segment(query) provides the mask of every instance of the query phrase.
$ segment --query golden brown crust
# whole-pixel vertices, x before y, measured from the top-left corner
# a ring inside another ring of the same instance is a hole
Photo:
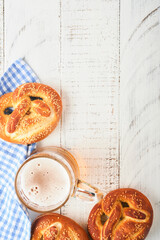
[[[0,138],[13,143],[24,144],[29,144],[40,141],[49,135],[53,131],[57,124],[61,116],[62,110],[62,105],[61,98],[55,90],[48,86],[43,84],[37,83],[27,83],[20,86],[12,93],[8,93],[0,97]],[[14,111],[9,115],[7,115],[3,112],[9,107],[13,107]]]
[[[141,240],[145,239],[149,231],[152,224],[153,218],[153,210],[151,205],[149,201],[146,196],[145,196],[140,192],[134,189],[125,188],[123,189],[119,189],[112,191],[105,196],[100,202],[93,207],[89,216],[88,223],[88,230],[93,240],[132,240]],[[101,218],[104,213],[108,217],[104,224],[102,224]]]
[[[56,213],[47,213],[49,214],[44,214],[39,217],[33,222],[31,232],[31,240],[89,240],[89,239],[85,231],[75,222],[71,219],[69,218]]]

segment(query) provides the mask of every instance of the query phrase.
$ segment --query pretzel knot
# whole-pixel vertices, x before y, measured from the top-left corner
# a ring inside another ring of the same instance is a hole
[[[143,194],[136,190],[132,189],[120,189],[113,191],[106,195],[104,199],[103,199],[97,204],[93,208],[89,216],[88,223],[88,230],[93,240],[138,240],[145,239],[149,231],[152,224],[153,216],[153,212],[152,207],[149,201]]]
[[[39,141],[44,138],[51,133],[56,126],[58,122],[61,115],[62,109],[62,105],[61,98],[55,90],[48,86],[43,84],[35,83],[27,83],[18,87],[13,93],[9,93],[4,95],[0,98],[0,137],[5,140],[11,142],[22,144],[28,144]],[[12,108],[13,110],[11,114],[6,114],[6,110]]]
[[[31,240],[89,240],[89,239],[85,231],[75,222],[71,219],[62,215],[55,213],[46,213],[36,218],[32,224],[31,231]]]

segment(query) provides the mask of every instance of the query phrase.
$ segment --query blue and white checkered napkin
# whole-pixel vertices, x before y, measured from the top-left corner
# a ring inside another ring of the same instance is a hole
[[[26,209],[18,202],[15,192],[14,187],[14,181],[16,173],[19,167],[23,162],[30,154],[35,147],[35,144],[29,145],[21,145],[9,143],[4,141],[0,139],[0,240],[30,240],[30,230],[31,224],[29,219],[27,213]],[[27,82],[35,82],[39,80],[32,70],[24,60],[20,59],[13,63],[0,79],[0,96],[4,94],[12,91],[20,85]]]

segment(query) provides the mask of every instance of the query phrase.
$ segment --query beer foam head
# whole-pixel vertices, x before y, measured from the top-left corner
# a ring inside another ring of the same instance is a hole
[[[53,159],[41,157],[30,160],[26,163],[22,169],[21,176],[21,186],[26,197],[33,203],[38,205],[39,206],[50,206],[62,203],[66,200],[69,194],[70,190],[70,179],[68,174],[66,170],[60,163]]]

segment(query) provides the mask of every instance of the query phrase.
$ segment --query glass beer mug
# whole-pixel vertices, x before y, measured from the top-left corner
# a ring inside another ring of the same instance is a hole
[[[71,153],[64,149],[59,147],[52,147],[48,147],[40,148],[33,153],[20,167],[16,175],[15,182],[15,187],[16,193],[20,201],[28,208],[34,211],[39,212],[47,212],[56,210],[60,208],[67,202],[70,197],[77,197],[83,199],[87,201],[98,201],[103,198],[103,193],[97,188],[79,179],[79,168],[75,158],[73,157]]]

